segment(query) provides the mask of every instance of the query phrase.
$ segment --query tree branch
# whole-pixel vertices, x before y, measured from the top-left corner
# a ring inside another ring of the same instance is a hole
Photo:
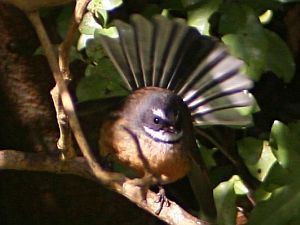
[[[60,132],[60,136],[57,145],[59,149],[63,152],[65,158],[69,159],[75,157],[76,157],[76,153],[73,147],[71,130],[68,118],[63,107],[59,92],[57,85],[52,89],[51,93],[55,107],[57,115],[57,119],[59,127]],[[68,29],[65,37],[63,41],[60,45],[58,49],[58,55],[59,67],[65,81],[67,85],[72,79],[69,68],[69,59],[73,41],[78,28],[78,24],[75,20],[75,16],[73,15],[70,20]]]
[[[63,76],[58,64],[58,59],[37,11],[26,11],[27,16],[33,25],[39,38],[44,51],[53,74],[64,109],[68,117],[73,133],[85,158],[78,157],[67,160],[62,160],[58,157],[38,154],[36,153],[27,153],[10,150],[6,150],[0,151],[0,169],[6,169],[32,171],[50,172],[60,174],[72,174],[84,177],[106,185],[110,188],[129,199],[140,207],[169,224],[187,225],[192,224],[209,225],[209,223],[204,222],[191,215],[185,211],[178,205],[174,202],[170,201],[169,207],[164,207],[158,216],[156,215],[157,207],[157,195],[149,190],[145,191],[143,187],[134,185],[131,181],[123,175],[116,173],[108,172],[102,169],[96,160],[85,138],[74,109],[74,105]],[[83,2],[89,2],[87,0]]]
[[[8,169],[11,170],[29,171],[42,172],[47,172],[59,174],[72,174],[80,176],[89,179],[95,180],[95,178],[92,174],[90,169],[87,164],[85,159],[82,157],[78,157],[71,160],[67,160],[63,161],[57,156],[48,155],[39,153],[28,153],[19,151],[11,150],[0,150],[0,170]]]
[[[99,183],[99,180],[94,176],[86,161],[83,157],[78,157],[73,159],[62,161],[57,156],[53,156],[37,153],[28,153],[12,150],[0,150],[0,170],[17,170],[24,171],[49,172],[59,174],[72,174],[92,180]],[[160,219],[170,224],[183,225],[210,225],[209,223],[202,221],[191,215],[174,202],[170,200],[170,206],[163,208],[159,215],[155,215],[155,211],[157,210],[157,202],[156,204],[157,194],[149,190],[144,195],[142,188],[134,185],[128,179],[126,182],[118,183],[114,182],[113,190],[124,196],[141,208],[149,212]]]
[[[104,171],[98,163],[95,158],[85,138],[77,117],[75,111],[71,96],[64,80],[58,64],[58,60],[54,52],[54,50],[37,11],[32,12],[27,12],[27,15],[34,27],[44,50],[50,67],[57,85],[62,101],[65,111],[69,119],[70,125],[71,127],[77,142],[83,154],[96,177],[105,184],[109,184],[115,180],[122,181],[125,177],[115,173],[109,172]]]

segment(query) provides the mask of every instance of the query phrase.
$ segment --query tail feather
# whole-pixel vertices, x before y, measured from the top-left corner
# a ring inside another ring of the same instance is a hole
[[[145,86],[141,67],[138,52],[138,48],[137,44],[136,37],[133,27],[119,20],[115,20],[115,24],[119,34],[120,43],[127,62],[131,71],[133,77],[135,81],[137,88],[140,88]]]
[[[252,83],[247,80],[243,80],[238,77],[234,76],[226,80],[218,85],[215,85],[200,95],[194,95],[194,92],[198,92],[193,90],[189,91],[188,95],[184,98],[184,100],[189,107],[192,113],[198,109],[196,108],[198,108],[205,105],[206,104],[210,104],[210,102],[219,98],[225,98],[223,99],[229,103],[236,103],[236,101],[241,101],[245,102],[246,106],[252,104],[252,99],[243,91],[251,87]],[[236,96],[232,96],[232,94],[239,94]]]
[[[197,86],[196,87],[203,83],[217,82],[217,80],[212,78],[218,78],[216,77],[211,77],[214,76],[218,76],[221,71],[221,70],[216,69],[216,68],[222,60],[224,60],[228,54],[228,52],[226,52],[225,48],[216,48],[204,59],[200,62],[199,61],[199,65],[195,68],[187,79],[184,84],[179,86],[180,89],[176,91],[178,94],[184,97],[187,91],[189,91],[193,86]],[[201,90],[200,88],[199,93],[200,95],[202,88]]]
[[[194,29],[189,27],[190,31],[188,34],[189,36],[182,41],[187,42],[184,51],[180,56],[182,59],[179,64],[178,60],[174,62],[173,61],[174,65],[178,64],[178,68],[173,76],[171,83],[174,83],[170,87],[171,90],[174,90],[175,93],[182,96],[180,92],[183,88],[183,87],[187,87],[193,84],[195,77],[195,72],[199,67],[204,61],[209,54],[215,46],[216,42],[209,38],[202,36]],[[201,79],[201,74],[199,74],[196,79]]]
[[[171,78],[176,72],[177,65],[173,62],[179,62],[178,58],[182,55],[182,51],[184,50],[185,46],[185,41],[189,41],[188,32],[188,28],[183,21],[184,20],[178,20],[174,22],[173,28],[171,36],[172,35],[169,46],[169,50],[167,51],[167,55],[161,76],[159,84],[159,87],[166,88],[167,88],[168,84],[169,83]]]
[[[133,90],[137,89],[137,85],[134,78],[127,61],[122,49],[122,48],[118,39],[110,38],[106,36],[102,35],[100,35],[100,40],[102,43],[103,48],[105,49],[108,55],[114,64],[125,83],[128,89],[132,91]]]
[[[151,86],[152,84],[152,73],[153,69],[152,65],[153,59],[153,36],[154,30],[153,25],[149,21],[142,17],[138,15],[134,15],[131,17],[131,21],[134,27],[135,32],[135,36],[137,43],[139,59],[142,71],[143,75],[144,83],[145,86]]]
[[[186,25],[183,20],[179,19],[175,20],[170,20],[162,16],[155,16],[151,22],[139,15],[133,15],[130,20],[132,24],[127,24],[120,21],[115,22],[119,35],[118,39],[113,39],[101,36],[102,44],[131,91],[148,86],[153,86],[170,89],[182,97],[189,108],[192,116],[196,125],[220,124],[225,125],[244,125],[252,119],[241,115],[238,108],[253,105],[252,99],[246,91],[252,87],[252,82],[244,75],[240,72],[240,68],[243,64],[241,61],[231,56],[226,48],[211,38],[199,34],[197,30]]]
[[[251,124],[252,120],[252,118],[248,116],[242,116],[238,110],[245,106],[235,105],[231,105],[228,107],[221,107],[208,110],[204,114],[203,112],[199,114],[193,114],[194,122],[195,126],[217,125],[225,125],[234,126],[232,125],[241,126],[245,126]]]
[[[182,39],[181,43],[178,46],[177,52],[175,57],[175,61],[171,62],[173,67],[169,66],[169,68],[174,68],[170,73],[169,77],[170,77],[168,82],[167,89],[174,90],[174,92],[177,86],[182,86],[195,66],[201,61],[201,57],[202,53],[199,57],[199,52],[191,51],[191,49],[194,49],[199,48],[199,35],[197,31],[186,26],[187,30],[185,35]],[[175,35],[178,36],[180,35]]]
[[[153,52],[154,50],[153,71],[152,77],[153,79],[152,86],[154,86],[158,87],[159,85],[164,66],[166,63],[169,51],[172,44],[173,37],[175,34],[175,29],[176,31],[174,24],[169,20],[164,19],[166,18],[159,16],[153,17],[155,30],[154,31],[154,45]]]

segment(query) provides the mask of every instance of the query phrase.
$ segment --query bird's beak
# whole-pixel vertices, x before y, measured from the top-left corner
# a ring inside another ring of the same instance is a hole
[[[174,134],[178,133],[178,132],[174,126],[170,125],[171,126],[166,126],[164,129],[166,132]]]

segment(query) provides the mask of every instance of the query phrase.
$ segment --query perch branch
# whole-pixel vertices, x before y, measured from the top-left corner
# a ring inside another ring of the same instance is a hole
[[[0,170],[11,170],[49,172],[59,174],[74,174],[89,179],[109,185],[117,192],[123,195],[143,209],[170,224],[187,225],[191,224],[208,225],[210,223],[203,222],[189,214],[174,202],[170,201],[170,206],[163,208],[159,216],[154,214],[157,208],[156,200],[157,198],[156,194],[148,190],[145,197],[141,198],[137,193],[140,193],[140,187],[132,184],[126,178],[115,173],[110,173],[103,170],[95,159],[85,139],[74,110],[74,106],[62,73],[58,64],[58,60],[40,19],[37,11],[25,10],[26,14],[33,25],[41,42],[43,48],[57,85],[58,92],[62,100],[63,105],[76,139],[83,153],[84,157],[78,157],[67,160],[61,160],[56,156],[51,156],[38,153],[28,153],[11,150],[0,150]]]
[[[79,157],[63,161],[58,158],[60,157],[45,155],[38,153],[28,153],[12,150],[0,150],[0,170],[17,170],[24,171],[49,172],[59,174],[71,174],[80,176],[94,181],[99,183],[99,180],[94,177],[92,172],[86,161],[83,157]],[[145,198],[137,194],[141,191],[139,187],[127,181],[128,182],[120,183],[114,182],[115,184],[114,191],[118,192],[136,204],[141,208],[149,212],[164,221],[170,224],[183,225],[212,225],[194,217],[188,213],[173,201],[169,201],[170,203],[169,207],[164,207],[159,215],[155,215],[155,211],[157,208],[157,194],[149,190],[146,193]]]
[[[146,196],[137,195],[142,192],[141,187],[134,185],[127,179],[119,174],[104,171],[97,162],[91,151],[85,138],[74,110],[74,106],[70,95],[59,68],[56,57],[49,39],[39,17],[38,12],[28,14],[28,16],[35,28],[43,47],[51,69],[59,90],[64,108],[68,116],[72,130],[85,158],[93,173],[96,177],[97,181],[110,186],[115,191],[121,194],[145,210],[156,216],[167,223],[180,225],[187,224],[193,224],[208,225],[208,223],[202,221],[189,214],[174,202],[170,201],[170,207],[165,207],[158,216],[155,213],[157,209],[157,195],[149,190],[147,191]]]

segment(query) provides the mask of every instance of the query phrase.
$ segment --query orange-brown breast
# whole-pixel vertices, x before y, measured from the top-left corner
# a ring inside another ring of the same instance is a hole
[[[147,161],[151,170],[155,175],[160,177],[163,183],[169,183],[177,180],[186,175],[190,168],[189,158],[185,148],[184,150],[180,142],[173,144],[158,142],[140,132],[139,134],[134,130],[132,130],[137,136],[141,147],[142,155]],[[123,128],[128,126],[124,120],[120,118],[115,121],[109,121],[104,124],[101,130],[101,134],[100,143],[99,143],[101,155],[111,154],[120,162],[136,171],[141,176],[145,173],[145,166],[141,158],[138,153],[137,144],[130,133]]]

